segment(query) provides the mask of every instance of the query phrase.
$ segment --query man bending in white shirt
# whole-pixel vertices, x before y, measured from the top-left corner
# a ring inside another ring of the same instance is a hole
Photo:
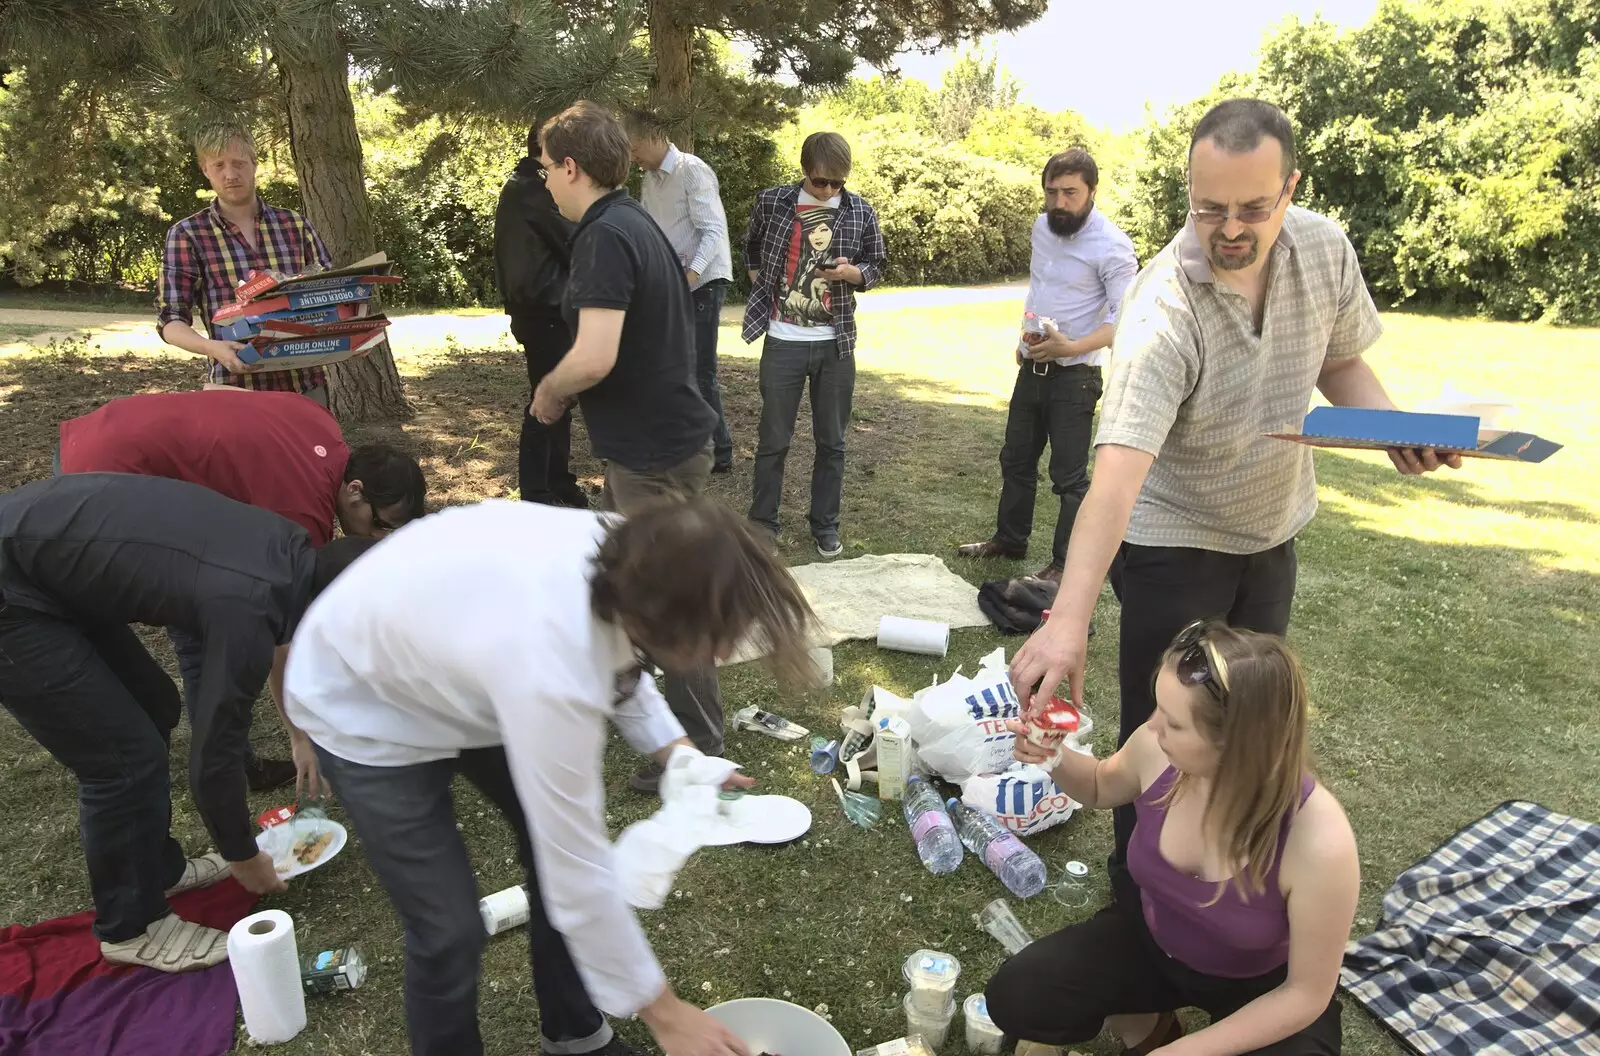
[[[604,818],[602,758],[610,718],[635,749],[662,762],[687,738],[646,672],[652,663],[670,672],[711,665],[752,633],[772,646],[777,674],[803,681],[815,675],[805,648],[810,611],[795,581],[738,516],[709,500],[642,508],[627,519],[535,504],[495,501],[445,511],[405,527],[361,558],[313,605],[297,631],[286,677],[286,711],[315,744],[323,773],[346,808],[403,924],[406,937],[405,1009],[413,1055],[479,1056],[483,1051],[477,1016],[478,977],[485,938],[473,869],[455,823],[449,785],[459,772],[500,809],[515,832],[530,894],[529,939],[545,1054],[629,1053],[602,1016],[640,1015],[667,1056],[748,1056],[740,1042],[706,1013],[676,998],[619,888]]]

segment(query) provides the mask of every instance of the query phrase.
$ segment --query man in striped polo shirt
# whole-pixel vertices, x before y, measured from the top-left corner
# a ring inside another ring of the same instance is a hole
[[[242,125],[221,125],[203,129],[194,140],[198,166],[217,195],[210,206],[172,225],[166,238],[160,283],[158,329],[165,342],[211,360],[206,383],[251,389],[299,392],[327,406],[326,376],[323,367],[265,372],[241,362],[237,354],[243,343],[204,336],[194,328],[196,309],[210,334],[210,315],[234,300],[234,288],[253,270],[268,270],[287,275],[330,267],[332,259],[317,233],[300,214],[264,203],[256,191],[256,150],[250,131]]]
[[[1052,617],[1013,658],[1012,680],[1024,701],[1068,679],[1074,701],[1081,702],[1089,623],[1107,570],[1122,606],[1119,657],[1122,743],[1150,717],[1154,709],[1153,675],[1170,641],[1191,620],[1217,617],[1238,628],[1282,635],[1287,631],[1296,583],[1295,536],[1313,517],[1317,504],[1312,450],[1263,435],[1300,428],[1315,390],[1337,406],[1395,409],[1362,353],[1380,337],[1381,324],[1350,241],[1336,221],[1291,204],[1300,177],[1291,122],[1276,106],[1258,100],[1235,99],[1218,104],[1196,125],[1189,150],[1189,223],[1140,272],[1121,305],[1100,421],[1093,480],[1076,520]],[[1427,449],[1392,449],[1388,454],[1400,473],[1417,474],[1460,462]],[[1132,807],[1117,809],[1114,866],[1121,863],[1134,822]]]

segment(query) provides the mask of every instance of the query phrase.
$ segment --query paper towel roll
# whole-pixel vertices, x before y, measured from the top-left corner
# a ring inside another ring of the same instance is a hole
[[[267,910],[242,918],[228,933],[228,955],[235,979],[246,1029],[252,1040],[264,1044],[276,1044],[290,1041],[305,1027],[306,1016],[293,923],[289,915],[279,910]]]
[[[878,632],[877,645],[881,648],[940,657],[947,655],[949,640],[949,624],[886,615],[881,618]]]

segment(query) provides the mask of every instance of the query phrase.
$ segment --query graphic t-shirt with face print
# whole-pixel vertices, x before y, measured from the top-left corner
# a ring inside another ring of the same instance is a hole
[[[774,315],[768,331],[773,337],[795,341],[834,340],[835,332],[832,322],[832,294],[827,280],[816,272],[818,265],[832,261],[836,255],[832,250],[833,234],[836,227],[840,196],[823,202],[802,189],[799,195],[784,270],[784,280],[774,307]]]

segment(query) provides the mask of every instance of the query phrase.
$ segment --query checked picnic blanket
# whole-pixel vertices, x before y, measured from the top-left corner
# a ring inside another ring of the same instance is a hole
[[[1384,898],[1380,929],[1348,946],[1339,983],[1415,1053],[1454,1056],[1515,1056],[1600,1054],[1600,826],[1551,812],[1534,803],[1515,801],[1502,804],[1400,875]]]

